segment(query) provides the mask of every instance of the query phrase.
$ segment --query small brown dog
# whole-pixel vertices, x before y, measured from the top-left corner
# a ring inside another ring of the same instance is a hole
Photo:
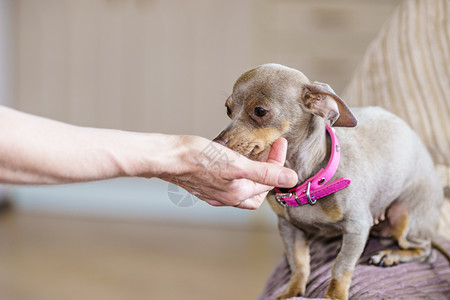
[[[308,240],[308,235],[342,236],[342,245],[331,271],[332,277],[325,298],[347,299],[353,271],[362,253],[370,233],[396,238],[401,249],[383,251],[372,257],[371,263],[387,266],[414,260],[424,260],[431,254],[431,241],[437,230],[440,208],[443,201],[443,190],[434,169],[432,160],[425,147],[414,132],[399,118],[380,108],[372,107],[350,110],[343,100],[326,84],[309,81],[307,77],[299,71],[276,64],[265,64],[245,73],[235,83],[232,94],[226,101],[227,113],[232,120],[229,125],[215,140],[252,159],[259,160],[266,158],[272,142],[282,136],[288,140],[287,165],[298,173],[300,186],[305,184],[311,177],[332,165],[332,155],[339,155],[337,170],[329,176],[336,182],[343,176],[352,183],[347,187],[335,189],[313,200],[313,192],[308,185],[307,191],[299,191],[308,202],[302,202],[301,195],[294,192],[278,195],[272,192],[268,195],[269,203],[279,219],[279,230],[284,242],[286,254],[291,271],[291,278],[286,289],[277,299],[284,299],[303,294],[310,274]],[[326,129],[326,121],[338,127],[355,127],[333,129],[340,143],[331,149],[333,133]],[[289,196],[292,206],[284,202]],[[325,183],[323,178],[316,184],[321,185]]]

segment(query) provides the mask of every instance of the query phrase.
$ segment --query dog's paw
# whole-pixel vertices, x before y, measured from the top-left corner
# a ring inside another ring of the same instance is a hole
[[[283,291],[280,295],[278,295],[276,299],[279,300],[284,300],[289,299],[295,297],[304,295],[304,293],[303,289],[299,288],[289,287]]]
[[[295,276],[294,278],[291,278],[291,279],[284,291],[279,295],[278,295],[276,299],[278,300],[282,300],[289,299],[295,297],[304,295],[304,293],[306,289],[306,282],[304,283],[300,282],[297,280],[295,280]]]
[[[369,264],[376,265],[384,267],[388,267],[398,265],[400,262],[400,255],[397,253],[391,250],[383,250],[385,251],[381,251],[377,254],[371,257],[369,261]]]

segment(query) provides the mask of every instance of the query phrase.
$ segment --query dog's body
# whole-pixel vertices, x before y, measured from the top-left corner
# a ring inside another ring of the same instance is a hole
[[[349,177],[352,181],[349,187],[318,200],[316,204],[297,207],[282,207],[275,199],[273,191],[268,196],[269,203],[279,218],[279,228],[285,247],[287,257],[291,270],[291,280],[279,299],[289,298],[304,293],[309,275],[308,235],[334,236],[343,235],[342,246],[332,270],[332,278],[325,297],[331,298],[346,299],[354,268],[366,244],[369,233],[395,238],[402,250],[386,250],[372,257],[371,263],[388,266],[407,261],[427,259],[431,251],[431,241],[437,230],[440,207],[443,201],[443,190],[429,154],[417,135],[398,117],[380,108],[372,107],[355,109],[353,114],[342,100],[326,84],[312,83],[299,71],[275,64],[261,66],[246,73],[239,78],[227,103],[228,112],[233,122],[216,138],[229,147],[253,159],[264,159],[273,141],[282,136],[288,140],[288,151],[286,165],[299,173],[299,185],[315,174],[328,163],[331,144],[326,132],[324,119],[335,121],[336,126],[354,127],[358,118],[358,125],[354,128],[335,128],[341,147],[341,157],[339,166],[333,178]]]

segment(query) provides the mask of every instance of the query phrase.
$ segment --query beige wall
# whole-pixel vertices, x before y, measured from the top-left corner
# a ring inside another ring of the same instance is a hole
[[[81,125],[119,128],[130,130],[202,135],[211,138],[227,123],[223,104],[231,89],[234,80],[244,71],[256,65],[268,62],[278,62],[300,69],[312,79],[330,83],[337,91],[342,91],[356,65],[360,61],[366,47],[401,0],[278,0],[230,0],[224,1],[192,0],[15,0],[13,5],[14,67],[14,105],[21,110]]]
[[[0,105],[10,105],[12,100],[12,68],[11,70],[12,64],[11,58],[12,52],[12,42],[11,44],[12,36],[12,30],[11,26],[12,16],[12,0],[0,0]]]

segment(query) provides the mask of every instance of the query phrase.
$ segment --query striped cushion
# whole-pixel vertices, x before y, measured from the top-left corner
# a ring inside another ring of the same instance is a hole
[[[392,17],[384,26],[376,39],[371,43],[362,62],[354,74],[353,78],[342,96],[352,106],[361,106],[376,105],[381,106],[393,112],[408,122],[413,129],[418,133],[427,146],[436,164],[445,186],[450,186],[450,2],[446,0],[411,0],[403,3],[396,11]]]
[[[386,240],[388,244],[384,244],[376,239],[369,239],[367,246],[355,270],[349,292],[349,299],[449,299],[450,291],[450,270],[448,260],[435,249],[428,262],[414,262],[401,264],[397,266],[386,268],[366,264],[370,257],[385,249],[395,249],[394,241]],[[319,239],[312,239],[310,245],[311,251],[311,273],[309,282],[306,288],[305,297],[298,297],[290,298],[295,300],[323,297],[330,281],[332,267],[341,243],[339,239],[329,240],[317,238]],[[290,277],[290,270],[284,257],[274,270],[258,300],[273,300],[285,289]],[[450,242],[438,238],[438,242],[450,252]]]

